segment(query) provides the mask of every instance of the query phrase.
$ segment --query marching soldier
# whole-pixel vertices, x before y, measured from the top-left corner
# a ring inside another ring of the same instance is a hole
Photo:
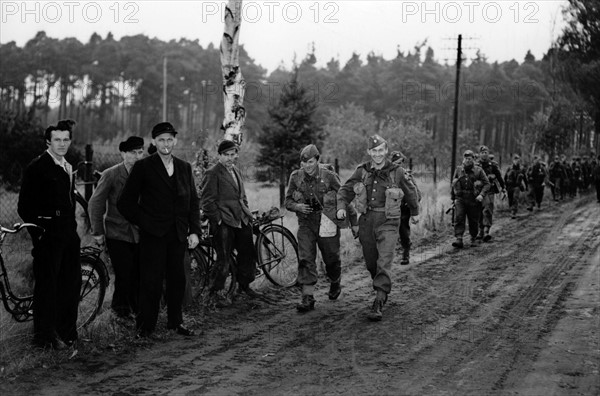
[[[480,148],[480,158],[478,166],[482,168],[486,174],[490,183],[490,189],[482,202],[482,212],[479,219],[479,231],[477,238],[487,242],[491,241],[490,229],[493,223],[494,201],[495,194],[500,193],[506,194],[505,184],[500,170],[498,164],[489,158],[489,150],[487,146],[482,145]]]
[[[549,165],[549,174],[551,185],[551,189],[553,196],[554,201],[558,201],[560,195],[560,200],[564,199],[565,188],[566,184],[567,174],[565,169],[558,155],[555,155],[553,163]]]
[[[403,255],[400,264],[403,265],[408,265],[410,261],[410,249],[412,244],[410,237],[410,220],[411,214],[409,205],[406,197],[403,197],[401,207],[401,218],[399,230],[400,239],[400,243],[403,249]],[[391,155],[391,160],[392,162],[401,166],[406,161],[406,157],[399,151],[394,151]],[[421,193],[413,176],[410,170],[406,171],[407,180],[411,182],[414,185],[417,195],[419,203],[421,199]]]
[[[508,168],[505,174],[505,181],[508,193],[509,206],[511,209],[511,218],[515,219],[517,215],[520,192],[527,190],[527,181],[525,169],[520,163],[520,156],[517,154],[513,154],[513,162],[512,166]]]
[[[482,203],[490,188],[490,183],[483,169],[474,164],[474,153],[470,150],[466,150],[463,155],[463,164],[456,167],[452,182],[451,198],[455,203],[456,211],[454,231],[456,239],[452,244],[452,246],[459,249],[464,247],[463,238],[465,230],[465,220],[468,220],[469,233],[471,237],[471,246],[475,247],[479,244],[477,239],[478,231],[479,216],[481,212]]]
[[[548,172],[544,163],[542,163],[539,156],[535,155],[533,158],[535,163],[527,170],[527,177],[529,188],[529,194],[530,204],[527,208],[528,211],[532,211],[535,204],[540,211],[546,181],[548,180]]]
[[[302,300],[296,307],[299,312],[306,312],[314,309],[315,301],[313,294],[318,275],[316,261],[317,246],[321,252],[330,284],[328,295],[330,300],[336,300],[341,292],[340,228],[348,225],[337,220],[335,215],[336,209],[336,198],[340,185],[339,177],[334,172],[327,169],[319,163],[320,154],[315,144],[310,144],[300,152],[301,169],[292,172],[289,182],[285,202],[286,209],[297,213],[299,227],[297,234],[299,253],[298,281],[302,288]],[[349,218],[353,228],[358,226],[355,212]]]
[[[351,176],[339,190],[337,196],[337,219],[344,219],[346,215],[346,208],[354,199],[356,209],[361,215],[359,219],[359,240],[361,244],[367,268],[371,276],[376,296],[368,316],[371,321],[381,321],[383,307],[391,290],[391,267],[397,241],[401,214],[401,202],[404,195],[407,199],[413,223],[417,223],[419,210],[416,190],[413,184],[407,180],[404,169],[386,159],[388,152],[388,146],[386,141],[377,134],[369,138],[367,151],[372,160],[359,165]]]

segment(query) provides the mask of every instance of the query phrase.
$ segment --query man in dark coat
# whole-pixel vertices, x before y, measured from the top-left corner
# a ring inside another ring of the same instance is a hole
[[[231,257],[233,250],[237,251],[237,262],[234,270],[241,291],[254,298],[259,295],[248,286],[255,278],[257,257],[253,242],[252,222],[253,216],[249,208],[242,176],[239,170],[235,165],[238,155],[239,148],[236,143],[225,139],[218,146],[218,162],[206,171],[201,184],[201,207],[205,215],[209,219],[211,233],[217,256],[216,264],[210,276],[210,299],[217,307],[231,303],[217,294],[223,287],[233,264]]]
[[[65,159],[71,140],[74,121],[62,120],[55,126],[49,126],[44,133],[48,150],[33,160],[25,170],[18,203],[18,213],[25,222],[37,224],[43,228],[44,232],[31,228],[33,244],[33,268],[35,281],[33,307],[34,313],[34,345],[45,348],[63,349],[76,341],[78,337],[76,324],[81,283],[81,272],[79,255],[80,241],[76,231],[74,187],[72,167]]]
[[[154,126],[152,133],[153,142],[157,149],[157,153],[136,162],[133,167],[117,203],[117,208],[126,219],[140,228],[140,278],[139,311],[135,321],[140,337],[149,337],[154,330],[157,322],[164,280],[166,279],[166,292],[168,321],[166,327],[182,335],[190,336],[195,333],[183,325],[182,308],[185,286],[184,256],[186,248],[193,249],[198,243],[201,230],[199,203],[190,164],[172,155],[173,149],[177,142],[176,136],[177,132],[169,122],[163,122]]]
[[[126,318],[137,312],[137,306],[139,283],[139,231],[137,227],[126,220],[117,208],[117,201],[122,191],[134,163],[142,158],[144,154],[144,141],[141,137],[131,136],[126,140],[120,143],[119,149],[124,161],[107,169],[103,173],[93,194],[88,203],[88,207],[93,237],[98,245],[106,244],[112,266],[115,274],[114,289],[111,305],[114,314],[122,318]]]
[[[535,163],[527,169],[527,178],[530,191],[529,194],[530,203],[527,210],[532,211],[535,205],[537,204],[537,209],[540,210],[545,186],[549,176],[545,164],[541,160],[539,155],[535,155],[533,158]]]

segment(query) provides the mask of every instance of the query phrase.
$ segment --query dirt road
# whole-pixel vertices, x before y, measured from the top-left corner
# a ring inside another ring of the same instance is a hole
[[[371,323],[364,316],[372,300],[372,291],[361,261],[345,264],[344,292],[338,301],[329,302],[323,282],[317,292],[317,310],[304,315],[296,314],[294,306],[298,300],[298,290],[268,291],[269,297],[281,299],[276,305],[239,300],[236,306],[204,316],[203,334],[191,340],[175,337],[142,344],[118,353],[109,351],[77,356],[59,367],[35,370],[1,385],[0,392],[31,394],[239,394],[250,395],[341,394],[422,394],[435,395],[456,394],[599,395],[600,205],[589,198],[545,208],[539,213],[524,212],[514,221],[499,213],[493,241],[480,247],[454,251],[448,238],[433,246],[420,246],[408,267],[395,266],[394,289],[385,308],[383,322]]]

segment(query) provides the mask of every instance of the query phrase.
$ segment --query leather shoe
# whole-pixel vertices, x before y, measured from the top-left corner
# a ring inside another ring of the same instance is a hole
[[[250,289],[249,285],[240,285],[240,291],[244,293],[250,298],[258,298],[262,297],[262,295],[251,288]]]
[[[313,296],[311,295],[303,295],[302,298],[301,302],[296,306],[297,311],[302,313],[314,310],[315,304],[315,300]]]
[[[174,330],[177,334],[185,336],[194,336],[195,334],[195,332],[193,330],[189,329],[182,325],[179,325],[175,327],[171,327],[167,328],[170,330]]]
[[[332,282],[330,285],[330,290],[329,288],[328,296],[330,300],[336,300],[339,296],[341,293],[341,287],[340,282]]]
[[[68,348],[67,344],[57,337],[55,337],[50,340],[43,341],[41,340],[34,340],[33,344],[37,347],[43,349],[64,350]]]

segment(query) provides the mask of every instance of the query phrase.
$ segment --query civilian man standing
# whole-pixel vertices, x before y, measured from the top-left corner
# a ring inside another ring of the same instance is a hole
[[[98,245],[106,244],[115,275],[115,281],[111,307],[114,313],[119,317],[126,318],[137,312],[137,306],[139,278],[139,231],[137,227],[126,220],[117,208],[117,200],[121,193],[134,163],[142,158],[144,154],[144,140],[140,137],[132,136],[119,144],[119,150],[124,161],[105,170],[102,175],[88,205],[93,237]]]
[[[167,328],[189,337],[195,333],[183,325],[182,308],[185,286],[184,256],[186,248],[193,249],[199,243],[200,225],[199,203],[190,164],[172,155],[173,149],[177,142],[176,136],[177,132],[169,122],[162,122],[154,126],[152,133],[153,142],[157,148],[157,153],[136,162],[133,167],[117,203],[117,208],[126,219],[140,228],[140,278],[139,311],[135,321],[140,337],[149,337],[155,328],[159,311],[163,282],[166,278],[167,319]]]
[[[236,143],[224,139],[218,146],[218,162],[206,171],[201,184],[201,207],[209,221],[217,256],[216,264],[210,276],[210,297],[217,306],[229,305],[229,301],[219,300],[218,292],[224,288],[224,284],[233,264],[231,257],[233,250],[237,251],[237,265],[234,269],[240,289],[251,297],[257,297],[258,293],[252,290],[249,285],[255,279],[256,267],[256,253],[253,242],[253,236],[251,224],[253,217],[249,208],[244,185],[241,174],[235,164],[238,157],[239,148]]]
[[[43,232],[30,228],[33,244],[33,269],[35,280],[33,307],[34,317],[34,345],[44,348],[65,349],[67,344],[73,344],[78,337],[76,324],[81,283],[81,272],[79,255],[80,241],[76,228],[72,167],[64,158],[70,145],[72,136],[72,128],[76,123],[71,120],[62,120],[55,126],[49,126],[44,133],[48,150],[32,161],[25,170],[18,203],[18,213],[25,222],[37,224],[43,228]]]
[[[339,190],[337,196],[337,219],[344,219],[346,215],[346,208],[356,197],[355,204],[357,212],[361,213],[359,220],[359,240],[361,244],[366,265],[373,281],[373,288],[376,292],[376,296],[367,318],[373,321],[380,321],[382,317],[382,310],[392,286],[390,274],[396,245],[399,235],[402,199],[405,195],[411,214],[413,223],[418,222],[418,200],[415,186],[407,180],[404,169],[386,159],[388,152],[387,142],[380,135],[375,135],[369,138],[367,151],[372,160],[359,165],[351,176]]]

